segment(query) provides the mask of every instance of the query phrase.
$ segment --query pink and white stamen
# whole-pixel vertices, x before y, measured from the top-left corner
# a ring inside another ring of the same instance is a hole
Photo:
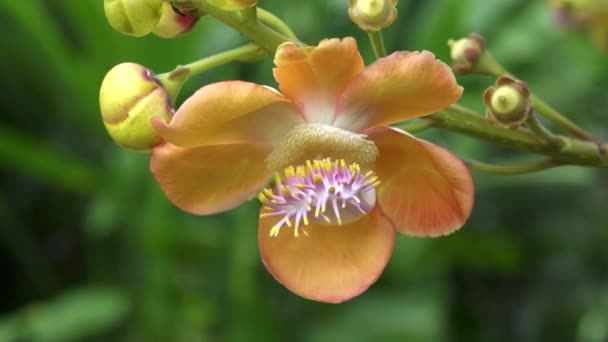
[[[359,165],[355,163],[348,164],[343,160],[332,160],[328,158],[320,160],[307,161],[305,165],[287,167],[282,174],[276,173],[273,187],[265,189],[259,194],[259,198],[263,205],[260,217],[279,216],[280,220],[274,225],[270,232],[270,236],[277,236],[280,230],[285,226],[294,228],[294,234],[297,238],[302,230],[305,235],[309,235],[304,227],[309,225],[310,221],[325,225],[341,225],[353,222],[363,217],[374,207],[376,198],[375,187],[380,183],[373,171],[362,172]]]

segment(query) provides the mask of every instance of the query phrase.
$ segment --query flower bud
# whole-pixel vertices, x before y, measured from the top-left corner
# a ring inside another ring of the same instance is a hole
[[[258,2],[258,0],[207,0],[207,2],[213,6],[223,10],[230,10],[230,11],[246,9],[255,6]]]
[[[164,1],[162,5],[162,15],[158,24],[154,29],[153,33],[158,36],[164,38],[175,38],[185,34],[191,30],[199,19],[199,16],[188,14],[190,13],[178,13],[168,1]]]
[[[109,134],[115,142],[124,147],[135,150],[142,151],[147,150],[159,143],[162,139],[153,128],[149,120],[154,117],[160,117],[167,123],[173,115],[169,97],[166,91],[154,78],[151,72],[143,66],[133,63],[122,63],[111,69],[106,75],[101,85],[100,92],[100,108],[104,124]]]
[[[162,11],[162,0],[104,0],[104,9],[106,17],[110,25],[117,31],[127,35],[140,37],[151,33],[158,23],[161,17]]]
[[[397,16],[397,0],[349,0],[349,15],[352,21],[356,24],[363,30],[369,32],[374,32],[390,25],[394,22]]]
[[[526,83],[522,81],[513,79],[506,76],[502,76],[496,82],[496,86],[489,87],[484,93],[483,98],[487,109],[486,114],[489,120],[502,126],[512,128],[517,128],[527,120],[533,110],[528,87]]]
[[[485,40],[481,35],[474,33],[470,33],[467,37],[456,40],[449,40],[448,45],[450,48],[450,53],[452,61],[452,68],[459,73],[466,73],[473,72],[481,57],[485,52]]]

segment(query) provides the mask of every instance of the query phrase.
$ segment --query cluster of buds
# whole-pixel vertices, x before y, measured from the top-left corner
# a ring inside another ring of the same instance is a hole
[[[502,76],[496,81],[495,86],[489,87],[484,93],[483,97],[486,108],[486,113],[488,120],[502,126],[514,129],[522,125],[529,117],[532,113],[533,109],[527,84],[522,81],[513,79],[507,76]]]
[[[363,30],[369,32],[375,32],[392,24],[397,17],[397,0],[349,0],[350,5],[348,12],[351,20]]]
[[[104,9],[106,17],[110,25],[117,31],[124,34],[139,37],[152,33],[164,38],[174,38],[189,32],[198,20],[200,15],[194,11],[190,12],[180,11],[173,7],[169,1],[157,0],[104,0]]]

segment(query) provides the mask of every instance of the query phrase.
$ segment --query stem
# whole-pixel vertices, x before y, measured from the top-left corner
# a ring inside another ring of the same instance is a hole
[[[452,106],[426,117],[432,120],[434,126],[461,133],[488,141],[512,147],[518,149],[530,151],[551,156],[556,162],[586,166],[608,168],[608,144],[589,142],[558,135],[559,139],[563,142],[563,146],[557,150],[552,144],[540,139],[529,129],[521,128],[517,130],[513,130],[493,125],[480,115],[460,106]]]
[[[184,83],[193,76],[215,67],[256,54],[261,52],[260,47],[254,44],[248,44],[243,46],[210,56],[182,66],[178,66],[171,72],[156,75],[157,80],[163,85],[170,97],[173,105]]]
[[[509,165],[497,165],[474,160],[466,160],[465,164],[473,170],[491,174],[504,175],[517,175],[536,172],[565,165],[565,164],[557,162],[550,158],[532,162]]]
[[[499,77],[503,75],[511,75],[487,50],[481,56],[473,70],[474,72],[491,76],[495,77]]]
[[[270,12],[258,7],[257,10],[257,15],[259,20],[266,25],[282,34],[286,37],[293,41],[299,41],[296,35],[287,24]]]
[[[412,134],[416,134],[434,126],[434,124],[433,120],[430,120],[425,118],[421,118],[421,119],[415,122],[411,123],[403,124],[397,127],[407,132]]]
[[[556,110],[534,94],[531,94],[530,98],[532,102],[535,111],[536,111],[555,124],[565,129],[577,137],[584,140],[592,141],[595,139],[583,129],[570,120],[566,117],[561,114]]]
[[[256,6],[252,6],[254,7],[247,8],[239,11],[239,14],[243,22],[256,23],[258,19],[257,18],[257,10]]]
[[[369,32],[368,35],[369,39],[372,45],[373,50],[376,57],[378,59],[383,57],[387,55],[385,50],[383,38],[381,30],[377,30],[379,31]]]
[[[279,45],[284,42],[290,40],[289,38],[267,26],[263,23],[259,21],[252,22],[250,21],[243,21],[239,12],[231,11],[225,11],[211,5],[205,0],[174,0],[173,3],[178,8],[181,6],[192,8],[196,8],[208,15],[213,17],[231,27],[247,37],[261,47],[265,49],[269,52],[274,52]],[[296,43],[300,44],[300,42],[292,39]]]
[[[556,148],[563,146],[563,141],[559,137],[555,135],[543,126],[537,119],[533,112],[526,121],[526,125],[535,133],[542,138],[547,142],[551,144]]]

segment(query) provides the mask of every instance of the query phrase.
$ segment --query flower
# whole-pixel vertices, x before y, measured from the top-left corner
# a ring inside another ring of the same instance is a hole
[[[397,52],[379,60],[365,68],[353,38],[323,40],[317,47],[299,47],[290,42],[282,44],[276,52],[274,74],[281,92],[265,86],[241,81],[225,81],[204,86],[183,103],[169,124],[154,118],[153,125],[166,142],[152,149],[151,171],[170,200],[181,209],[196,214],[207,215],[234,208],[253,196],[274,175],[273,185],[261,191],[258,196],[262,202],[258,233],[260,251],[265,266],[276,279],[294,293],[310,299],[326,302],[342,302],[360,294],[376,281],[389,260],[395,241],[395,231],[414,236],[433,237],[448,234],[461,227],[471,212],[474,194],[472,179],[464,164],[444,149],[387,125],[434,112],[454,103],[463,93],[450,69],[428,52]]]

